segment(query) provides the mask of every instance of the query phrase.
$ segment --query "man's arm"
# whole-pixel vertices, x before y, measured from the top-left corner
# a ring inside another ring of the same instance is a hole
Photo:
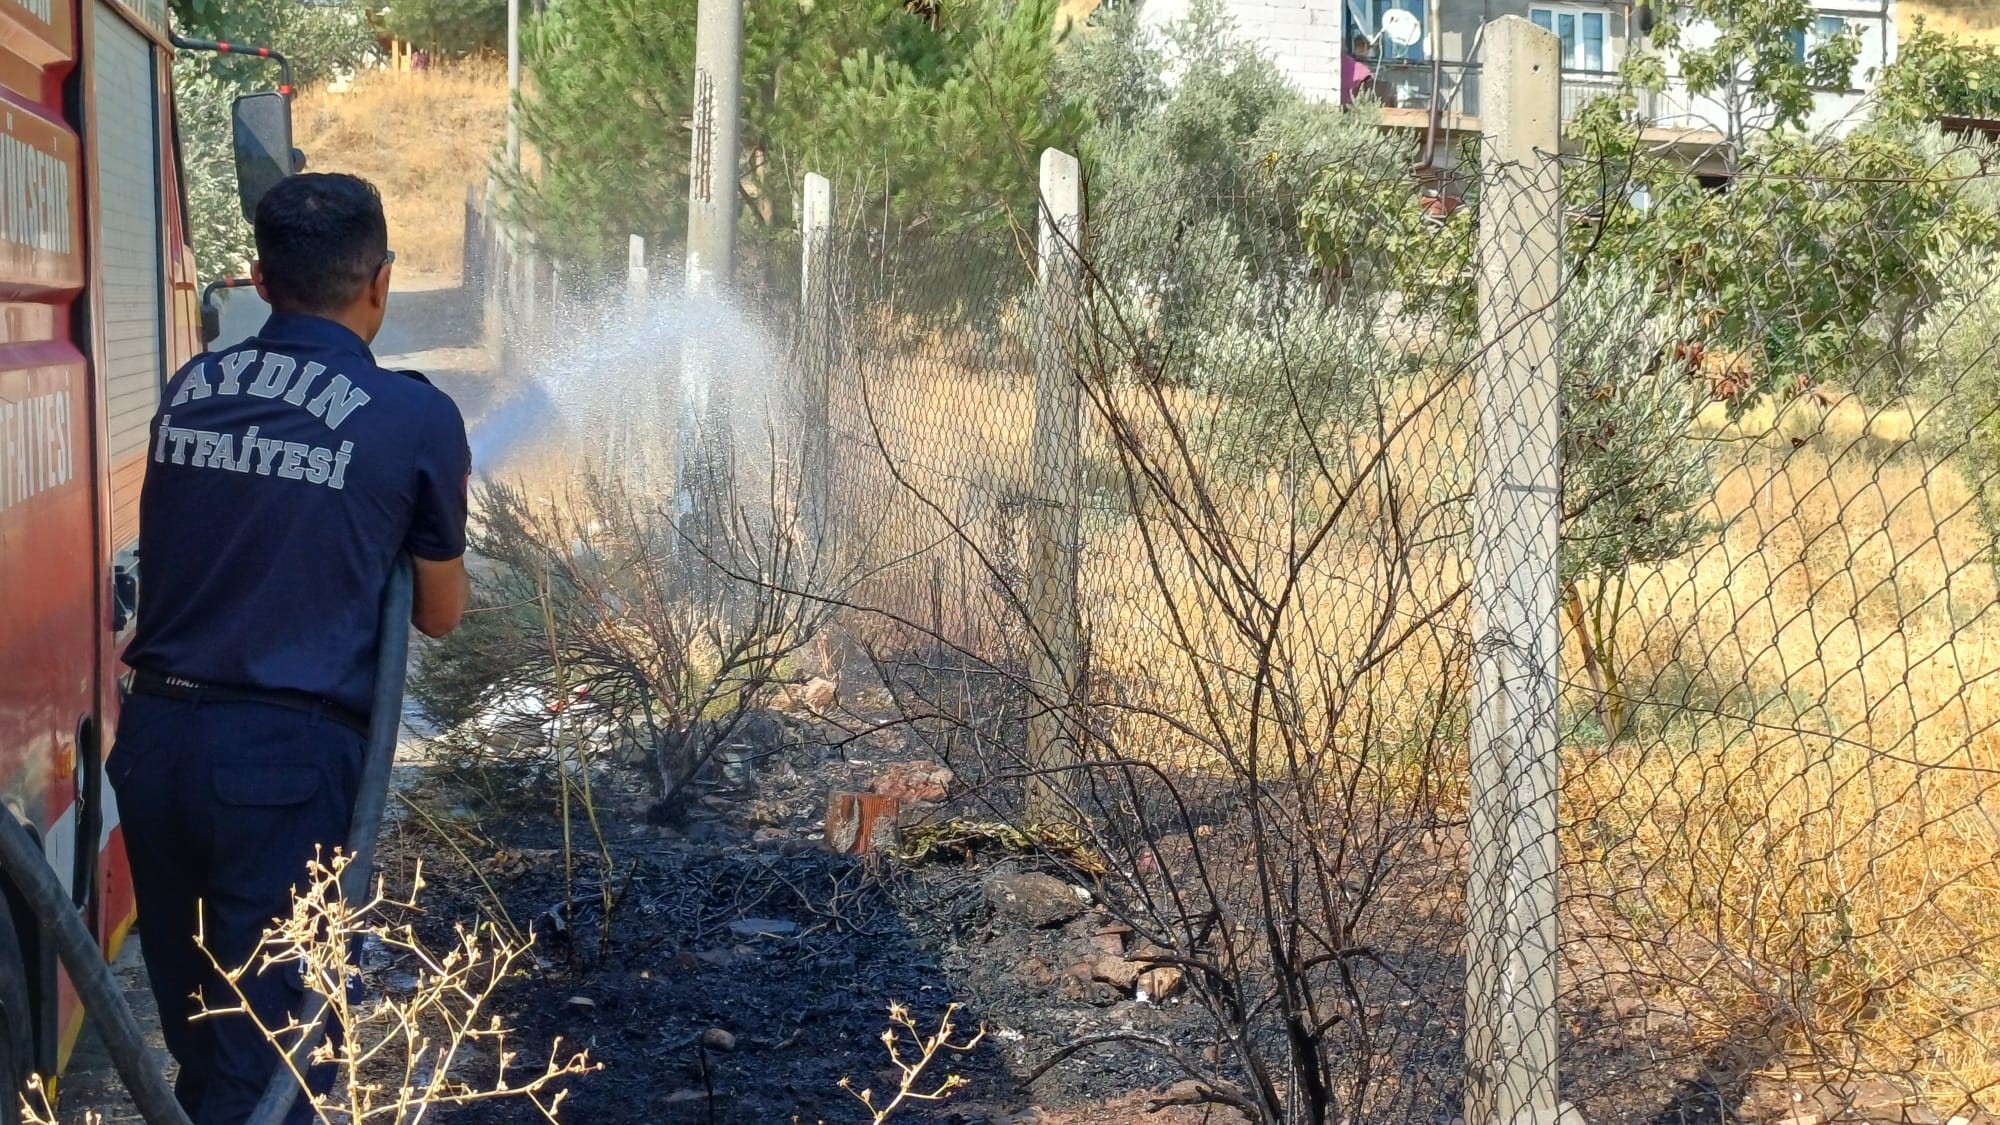
[[[462,556],[450,560],[438,561],[414,558],[412,623],[419,631],[431,638],[442,638],[458,626],[470,601],[469,576]]]
[[[411,524],[403,545],[414,561],[412,625],[430,638],[440,638],[457,628],[470,601],[470,581],[465,562],[470,476],[470,451],[462,418],[453,402],[441,392],[434,392],[427,435],[416,447],[416,492]]]

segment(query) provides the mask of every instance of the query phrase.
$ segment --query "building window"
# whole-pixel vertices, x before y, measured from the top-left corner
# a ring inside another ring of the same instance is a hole
[[[1561,41],[1563,67],[1568,70],[1601,73],[1609,69],[1607,51],[1607,16],[1605,12],[1578,8],[1536,6],[1531,8],[1531,19],[1536,25],[1556,33]]]
[[[1805,31],[1788,33],[1788,38],[1792,44],[1795,63],[1806,64],[1809,49],[1815,49],[1840,37],[1848,32],[1848,20],[1838,16],[1817,16]],[[1845,79],[1817,87],[1824,90],[1839,91],[1851,89],[1853,85],[1850,74]]]
[[[1424,38],[1407,47],[1400,47],[1392,42],[1385,36],[1379,38],[1375,45],[1375,57],[1381,60],[1421,61],[1425,59],[1425,43],[1430,30],[1426,25]],[[1384,14],[1392,10],[1400,9],[1416,17],[1422,25],[1426,18],[1424,0],[1370,0],[1374,27],[1379,32]]]
[[[1806,60],[1808,48],[1816,48],[1837,38],[1847,31],[1847,20],[1838,16],[1818,16],[1806,31],[1787,33],[1793,45],[1795,61],[1803,64]]]

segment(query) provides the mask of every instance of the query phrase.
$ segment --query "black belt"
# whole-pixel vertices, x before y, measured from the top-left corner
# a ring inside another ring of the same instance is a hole
[[[369,733],[368,717],[334,702],[309,693],[282,689],[242,688],[206,684],[176,676],[165,676],[135,669],[130,690],[136,693],[170,699],[193,702],[256,703],[273,705],[329,718],[365,736]]]

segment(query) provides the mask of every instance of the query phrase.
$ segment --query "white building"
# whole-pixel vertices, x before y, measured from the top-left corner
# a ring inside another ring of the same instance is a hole
[[[1564,117],[1616,84],[1618,69],[1640,34],[1639,8],[1626,0],[1346,0],[1220,0],[1242,36],[1256,46],[1308,95],[1332,101],[1341,96],[1341,45],[1344,27],[1353,27],[1374,40],[1367,63],[1390,125],[1427,126],[1433,101],[1440,103],[1446,126],[1455,131],[1477,129],[1479,29],[1500,15],[1519,15],[1557,32],[1563,40]],[[1817,24],[1793,45],[1802,55],[1811,39],[1849,32],[1858,36],[1861,52],[1845,87],[1819,92],[1809,126],[1834,129],[1860,119],[1871,74],[1893,61],[1895,46],[1894,0],[1817,0]],[[1731,98],[1692,97],[1671,78],[1667,89],[1644,108],[1649,125],[1697,143],[1703,134],[1717,141],[1732,132]],[[1409,12],[1422,27],[1420,40],[1401,48],[1376,35],[1384,14],[1394,7]],[[1141,23],[1159,27],[1186,16],[1191,0],[1137,0]],[[1714,27],[1697,24],[1686,29],[1685,40],[1696,46],[1713,41]],[[1748,131],[1763,123],[1751,120],[1733,123]]]

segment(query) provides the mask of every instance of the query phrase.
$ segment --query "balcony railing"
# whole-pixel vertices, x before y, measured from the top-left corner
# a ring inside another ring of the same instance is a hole
[[[1435,104],[1447,114],[1475,116],[1480,112],[1479,85],[1479,63],[1445,62],[1437,67],[1434,86],[1433,63],[1414,61],[1387,61],[1376,64],[1372,87],[1385,108],[1428,110]],[[1566,123],[1593,98],[1616,94],[1619,79],[1615,73],[1565,70],[1562,74],[1561,95],[1562,118]]]
[[[1597,99],[1617,95],[1620,77],[1614,72],[1595,72],[1564,69],[1561,74],[1560,95],[1561,120],[1567,125],[1589,103]]]
[[[1447,114],[1473,116],[1479,113],[1479,67],[1477,63],[1445,62],[1438,64],[1434,83],[1433,62],[1390,60],[1371,64],[1374,70],[1372,89],[1385,108],[1430,110],[1434,104]]]
[[[1438,66],[1434,84],[1433,63],[1414,61],[1384,61],[1375,64],[1371,88],[1386,109],[1429,111],[1435,103],[1447,118],[1442,124],[1453,128],[1451,117],[1476,117],[1480,111],[1480,64],[1445,61]],[[1679,128],[1701,127],[1685,89],[1676,85],[1659,92],[1641,91],[1630,115],[1640,125]],[[1591,101],[1619,93],[1620,77],[1616,72],[1563,69],[1561,76],[1560,107],[1563,123],[1571,122]],[[1406,114],[1394,123],[1407,126],[1414,123]]]

